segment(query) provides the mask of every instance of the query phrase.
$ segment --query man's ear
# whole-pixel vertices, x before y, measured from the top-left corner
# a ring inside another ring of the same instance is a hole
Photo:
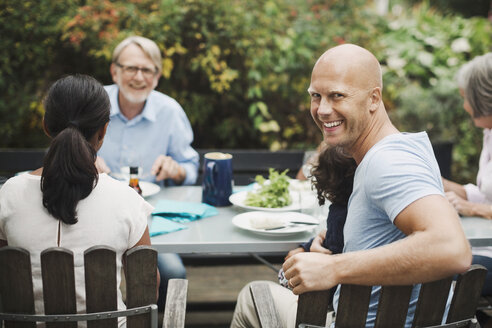
[[[113,82],[116,83],[117,83],[117,75],[116,77],[117,71],[116,73],[117,68],[115,64],[113,62],[110,66],[110,71],[112,78]]]
[[[158,83],[159,80],[162,74],[160,73],[158,74],[154,77],[153,85],[153,89],[155,89],[157,87]]]
[[[370,95],[370,110],[371,112],[375,112],[379,107],[382,100],[381,88],[377,87],[373,88]]]
[[[51,138],[51,137],[46,126],[46,124],[43,116],[42,122],[43,130],[46,135]]]

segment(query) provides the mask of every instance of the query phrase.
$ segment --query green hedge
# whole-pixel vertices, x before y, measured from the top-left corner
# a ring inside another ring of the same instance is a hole
[[[464,19],[457,16],[444,15],[429,9],[425,3],[402,15],[383,17],[376,16],[365,0],[286,0],[280,1],[244,0],[137,0],[115,1],[104,0],[32,1],[8,1],[0,5],[0,24],[5,32],[0,39],[0,147],[36,147],[46,145],[48,140],[42,136],[41,121],[43,109],[40,103],[44,92],[51,82],[63,75],[80,72],[93,75],[105,84],[111,83],[109,68],[111,53],[115,45],[128,35],[137,34],[154,39],[162,50],[164,72],[157,89],[175,98],[182,104],[192,124],[195,134],[195,146],[201,148],[314,148],[321,137],[310,116],[307,89],[313,64],[322,52],[332,46],[345,42],[357,43],[372,50],[384,64],[385,102],[397,126],[405,131],[427,130],[434,140],[443,139],[455,141],[455,176],[465,180],[473,178],[481,136],[464,113],[453,79],[456,69],[471,57],[491,50],[491,26],[486,19]],[[470,46],[465,50],[455,47],[461,43]]]

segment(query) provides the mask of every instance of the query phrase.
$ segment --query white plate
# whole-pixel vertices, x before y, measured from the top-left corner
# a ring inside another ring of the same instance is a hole
[[[139,184],[142,190],[142,195],[144,198],[152,196],[156,194],[160,191],[161,187],[158,185],[154,183],[145,181],[139,181]],[[128,180],[126,181],[120,181],[128,185],[129,182]]]
[[[154,183],[145,181],[139,181],[139,184],[142,190],[142,196],[145,197],[149,197],[156,194],[161,190],[160,186]]]
[[[261,211],[253,211],[251,212],[247,212],[237,215],[232,219],[232,223],[239,228],[263,235],[272,236],[284,236],[312,230],[317,226],[315,225],[299,225],[287,228],[272,230],[256,229],[251,226],[251,220],[260,216],[265,217],[269,216],[276,220],[279,218],[286,221],[294,221],[309,222],[319,224],[319,221],[313,217],[309,215],[297,212],[286,212],[276,213]]]
[[[145,197],[149,197],[156,194],[160,191],[161,187],[155,183],[139,180],[139,184],[142,190],[142,196]],[[113,178],[123,183],[128,185],[129,183],[128,177],[111,172],[109,175]]]
[[[251,210],[264,211],[275,212],[296,211],[302,208],[311,208],[316,206],[316,195],[310,192],[298,192],[290,191],[292,202],[290,205],[282,207],[276,208],[271,208],[250,206],[246,205],[245,202],[248,192],[247,190],[234,193],[229,197],[229,201],[234,205],[247,209]]]

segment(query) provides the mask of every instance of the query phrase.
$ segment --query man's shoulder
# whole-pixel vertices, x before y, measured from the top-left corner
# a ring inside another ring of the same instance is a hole
[[[181,111],[183,110],[180,104],[173,98],[159,91],[155,90],[153,90],[150,94],[148,98],[148,100],[152,102],[152,104],[158,108],[163,110],[166,109],[177,110]]]
[[[364,168],[375,178],[380,175],[387,176],[388,170],[409,174],[410,167],[424,167],[433,171],[435,166],[433,162],[435,161],[433,153],[432,147],[426,133],[416,133],[406,134],[392,135],[380,141],[369,150],[363,160],[360,166]]]
[[[116,84],[112,84],[110,85],[105,85],[104,88],[108,94],[110,94],[116,92],[117,92],[118,88]]]
[[[389,156],[392,157],[396,154],[406,154],[419,157],[426,156],[432,151],[432,147],[427,135],[424,131],[417,133],[399,133],[388,136],[374,145],[368,152],[364,158],[365,159],[378,159]],[[397,155],[394,159],[398,159]]]
[[[173,98],[159,91],[153,90],[149,96],[147,100],[149,105],[155,113],[157,120],[161,121],[163,120],[167,122],[174,121],[185,122],[185,124],[189,125],[189,121],[187,116],[184,110],[178,102]]]

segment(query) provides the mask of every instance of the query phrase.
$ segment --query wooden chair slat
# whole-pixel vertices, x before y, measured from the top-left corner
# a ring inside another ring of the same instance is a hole
[[[188,281],[184,279],[170,279],[168,282],[168,286],[166,298],[166,305],[164,310],[163,325],[161,325],[165,328],[183,328],[185,324],[185,315],[187,295]]]
[[[126,294],[127,308],[136,307],[156,303],[157,296],[156,292],[157,266],[157,252],[149,246],[138,246],[128,251],[125,255],[125,274],[127,283],[126,286],[127,296]],[[130,317],[127,318],[127,328],[147,327],[151,324],[149,316],[144,314]]]
[[[89,249],[84,252],[84,264],[85,278],[86,300],[86,312],[90,313],[117,310],[117,297],[116,264],[116,252],[111,248],[103,246],[96,246]],[[87,328],[106,328],[117,327],[118,319],[108,319],[92,321],[87,322]]]
[[[36,321],[41,319],[46,322],[46,327],[77,327],[78,321],[87,321],[89,328],[117,326],[117,320],[109,320],[94,314],[90,321],[85,314],[77,314],[73,252],[67,249],[56,247],[41,252],[41,268],[45,314],[57,316],[47,318],[40,314],[35,315],[32,275],[29,252],[23,249],[6,246],[0,249],[0,318],[6,318],[10,320],[3,325],[0,319],[0,325],[8,328],[36,328]],[[117,311],[116,252],[107,246],[95,246],[84,252],[86,285],[86,304],[88,314],[96,312],[109,312],[108,315],[115,316],[129,315],[126,327],[158,327],[156,300],[157,262],[157,252],[148,246],[141,246],[129,251],[126,260],[128,264],[127,273],[128,295],[127,310]],[[175,320],[164,326],[183,328],[186,304],[187,280],[182,279],[168,283],[171,294],[167,298],[167,318]],[[132,322],[131,318],[136,312],[138,318]],[[100,325],[92,325],[100,320]],[[113,321],[116,325],[107,325]]]
[[[255,282],[250,285],[250,291],[252,295],[255,306],[256,312],[262,328],[281,328],[283,327],[280,320],[280,317],[275,307],[274,301],[267,283],[261,282]]]
[[[337,313],[336,316],[335,327],[338,328],[364,327],[365,326],[368,309],[372,288],[372,286],[348,285],[342,285],[341,287]]]
[[[296,323],[295,327],[302,323],[308,323],[314,325],[320,325],[324,326],[326,322],[326,318],[328,310],[331,304],[330,295],[330,290],[325,290],[321,291],[316,291],[304,293],[299,295],[298,302],[297,314],[296,319]]]
[[[375,327],[403,327],[405,324],[409,304],[413,288],[413,284],[408,286],[385,286],[381,287],[381,292],[379,300],[375,323]]]
[[[459,275],[455,287],[453,297],[446,322],[449,323],[468,319],[474,317],[475,312],[477,307],[481,292],[485,277],[487,273],[487,269],[480,265],[474,265],[466,272]]]
[[[14,247],[7,246],[0,249],[0,295],[5,300],[10,300],[7,302],[3,301],[3,310],[8,313],[17,313],[34,314],[34,303],[33,288],[30,257],[29,252],[23,249]],[[30,322],[15,322],[5,321],[5,327],[34,328],[36,323]]]
[[[69,250],[56,247],[47,249],[41,253],[41,263],[44,301],[45,314],[75,314],[77,311],[76,306],[75,285],[73,253]],[[65,323],[47,323],[47,328],[77,327],[77,322],[67,322]]]
[[[448,296],[453,279],[451,276],[447,278],[422,284],[419,295],[419,298],[417,303],[412,327],[425,327],[440,324],[446,307],[447,296]]]

